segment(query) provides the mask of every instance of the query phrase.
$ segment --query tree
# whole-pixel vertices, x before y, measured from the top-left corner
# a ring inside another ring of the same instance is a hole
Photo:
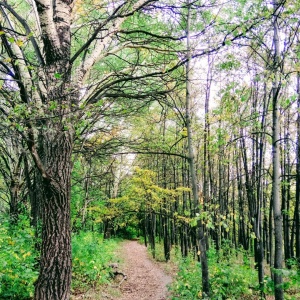
[[[76,135],[92,128],[103,115],[99,114],[99,106],[102,112],[108,107],[116,115],[142,108],[145,102],[139,99],[154,99],[156,94],[161,95],[167,92],[164,85],[160,84],[158,80],[162,76],[167,79],[168,74],[161,70],[162,60],[152,61],[146,59],[147,55],[141,51],[141,39],[154,44],[145,50],[153,54],[165,46],[154,46],[159,36],[153,36],[139,28],[139,19],[134,17],[134,13],[140,11],[151,2],[142,0],[116,4],[97,5],[94,1],[90,3],[76,2],[69,0],[41,0],[20,2],[13,0],[0,3],[1,12],[0,35],[4,51],[2,64],[4,77],[10,75],[16,86],[14,102],[7,98],[1,112],[6,116],[6,126],[13,126],[26,143],[38,172],[35,184],[40,190],[40,207],[43,225],[39,276],[35,288],[35,299],[70,299],[71,266],[70,221],[70,187],[72,164],[72,154]],[[127,21],[135,24],[131,31],[125,27]],[[167,65],[169,60],[164,58],[163,65]],[[128,55],[132,58],[129,63],[126,59]],[[85,14],[93,8],[94,13]],[[161,40],[169,40],[162,35]],[[128,98],[133,98],[130,102],[126,102]],[[28,18],[21,17],[28,14]],[[113,56],[118,58],[111,60]]]
[[[281,6],[274,0],[274,12],[273,23],[274,37],[273,41],[274,49],[274,62],[273,66],[274,76],[272,94],[272,103],[273,107],[272,110],[273,114],[272,133],[273,170],[272,181],[272,195],[273,207],[274,221],[275,243],[274,268],[275,300],[283,300],[282,276],[281,272],[282,266],[282,254],[283,250],[282,237],[282,216],[280,199],[279,195],[280,191],[280,167],[279,138],[279,93],[280,87],[278,75],[279,61],[279,42],[278,21],[279,11]]]
[[[188,148],[188,158],[190,169],[192,191],[194,210],[194,216],[200,215],[200,206],[198,185],[198,181],[196,173],[195,163],[195,159],[192,140],[191,117],[191,68],[190,63],[191,59],[190,30],[191,15],[190,8],[190,3],[191,2],[187,1],[187,14],[186,18],[187,26],[186,33],[187,31],[187,52],[186,75],[186,100],[185,123],[187,132]],[[196,242],[199,248],[199,255],[201,260],[202,276],[202,280],[203,298],[209,297],[210,293],[209,281],[208,268],[208,264],[206,252],[206,239],[205,239],[203,227],[199,219],[196,230]]]

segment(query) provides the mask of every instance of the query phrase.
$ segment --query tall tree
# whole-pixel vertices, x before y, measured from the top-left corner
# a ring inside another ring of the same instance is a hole
[[[14,127],[22,137],[26,143],[39,174],[35,183],[40,191],[40,210],[42,214],[42,240],[39,276],[35,286],[35,300],[69,299],[71,278],[70,187],[74,142],[80,132],[90,129],[104,116],[98,112],[110,109],[116,116],[134,109],[138,110],[146,103],[140,99],[153,99],[155,94],[166,94],[166,86],[157,78],[168,75],[161,67],[169,61],[166,57],[155,61],[149,53],[156,53],[164,44],[157,46],[157,40],[169,40],[163,36],[155,35],[140,29],[139,19],[134,17],[134,13],[140,11],[152,1],[144,0],[130,1],[119,3],[102,3],[65,0],[51,0],[19,1],[0,1],[0,34],[4,58],[1,64],[4,76],[9,76],[15,85],[16,100],[7,99],[1,110],[6,117],[6,125]],[[147,47],[147,53],[140,51],[143,45],[152,43],[152,47]],[[126,23],[131,18],[131,26],[131,30],[126,30]],[[150,22],[154,21],[145,14],[145,18]],[[133,99],[125,104],[127,98]],[[130,62],[125,56],[131,56]]]
[[[280,89],[279,74],[280,54],[279,49],[279,32],[278,25],[281,6],[276,0],[273,3],[274,10],[273,19],[273,45],[274,49],[273,54],[273,69],[274,75],[272,93],[272,122],[272,159],[273,163],[272,186],[272,192],[273,210],[274,222],[275,244],[274,267],[275,300],[283,300],[282,274],[281,272],[282,266],[283,244],[282,240],[283,236],[282,227],[282,217],[280,195],[281,176],[280,175],[280,152],[279,123],[279,93]]]
[[[297,138],[296,159],[296,199],[295,204],[294,219],[295,237],[295,241],[296,257],[298,264],[299,268],[300,266],[300,72],[297,72],[297,106],[298,110],[297,115]]]
[[[200,206],[198,185],[198,181],[196,172],[194,151],[193,146],[191,122],[191,63],[191,51],[190,34],[191,12],[190,4],[189,0],[187,2],[187,9],[186,22],[187,26],[186,30],[187,42],[187,52],[186,75],[186,110],[185,123],[187,132],[188,148],[188,158],[190,169],[191,182],[192,190],[193,201],[195,216],[199,215],[200,211]],[[209,281],[208,264],[206,251],[206,240],[204,234],[203,226],[200,220],[197,222],[196,235],[196,241],[199,248],[201,262],[203,298],[209,297],[210,292]]]

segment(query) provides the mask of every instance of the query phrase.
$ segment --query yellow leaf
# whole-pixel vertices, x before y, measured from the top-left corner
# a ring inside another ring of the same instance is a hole
[[[22,257],[25,258],[31,255],[31,252],[30,251],[24,254],[23,255]]]
[[[20,260],[20,258],[15,252],[13,255],[16,259]]]
[[[16,43],[19,47],[22,47],[24,45],[23,41],[19,40],[17,40]]]

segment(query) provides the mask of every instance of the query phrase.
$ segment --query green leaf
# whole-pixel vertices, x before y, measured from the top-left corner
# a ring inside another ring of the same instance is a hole
[[[196,227],[197,225],[197,218],[196,220],[195,218],[191,220],[191,225],[192,227]]]

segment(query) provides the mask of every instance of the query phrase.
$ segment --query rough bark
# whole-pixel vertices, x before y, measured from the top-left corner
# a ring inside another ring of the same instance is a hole
[[[44,165],[47,166],[47,177],[44,177],[42,182],[43,196],[41,205],[43,226],[42,227],[42,239],[40,265],[40,272],[35,287],[35,291],[34,300],[51,300],[58,299],[62,300],[69,299],[70,295],[71,271],[71,251],[70,218],[70,184],[72,164],[71,162],[72,146],[73,142],[72,137],[68,132],[59,132],[51,138],[44,135],[45,148],[44,149]]]
[[[38,278],[35,284],[34,300],[68,300],[70,296],[71,272],[71,236],[70,213],[70,195],[72,163],[71,159],[73,144],[73,127],[69,115],[72,109],[72,102],[78,95],[71,94],[70,73],[71,34],[70,29],[72,1],[57,0],[54,4],[51,0],[36,0],[35,2],[42,34],[41,38],[43,46],[42,51],[43,55],[39,71],[39,86],[38,93],[34,99],[27,99],[28,102],[34,100],[39,117],[33,122],[29,117],[25,120],[27,128],[27,144],[38,173],[35,177],[34,187],[38,189],[38,194],[31,200],[39,202],[38,209],[41,213],[42,225],[42,239],[40,259],[40,270]],[[54,110],[49,107],[51,103],[56,103]],[[35,212],[33,218],[37,217]],[[37,203],[33,203],[35,208]]]

